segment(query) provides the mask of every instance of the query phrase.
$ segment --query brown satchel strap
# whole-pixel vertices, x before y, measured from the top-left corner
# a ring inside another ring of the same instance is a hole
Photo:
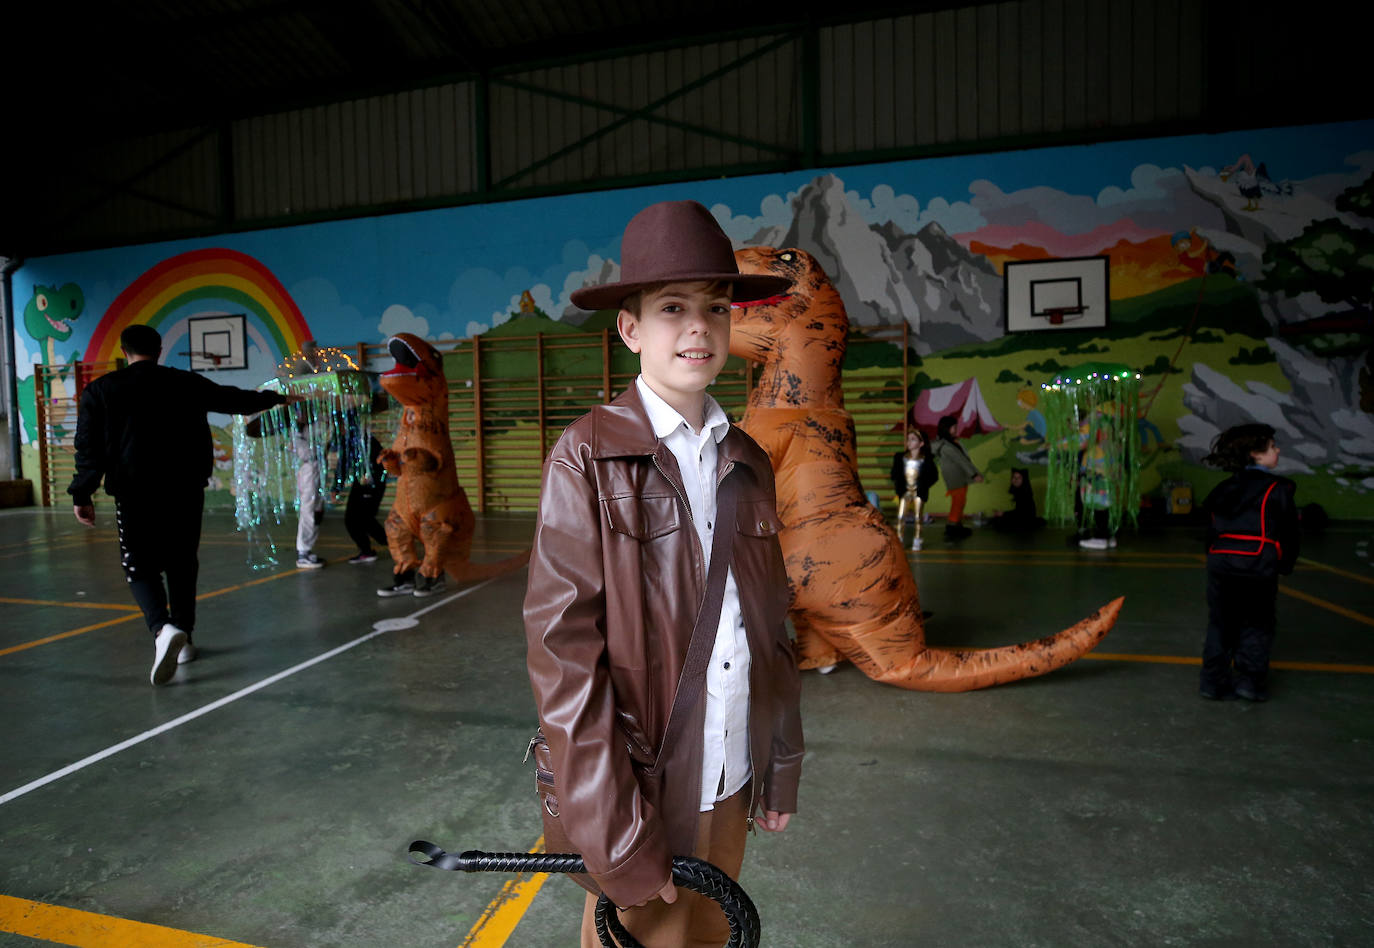
[[[737,476],[731,467],[717,489],[716,527],[713,536],[705,594],[696,620],[663,739],[653,769],[658,770],[668,749],[675,745],[686,725],[690,710],[694,707],[705,685],[706,669],[714,646],[721,613],[726,575],[732,560],[733,540],[736,533]]]

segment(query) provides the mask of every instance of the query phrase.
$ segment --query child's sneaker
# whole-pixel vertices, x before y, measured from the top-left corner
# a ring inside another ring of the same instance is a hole
[[[415,573],[410,569],[394,575],[394,581],[390,586],[378,589],[376,594],[380,597],[391,597],[410,594],[415,590]]]
[[[372,551],[361,552],[349,558],[347,562],[354,565],[365,564],[369,564],[375,562],[378,558],[376,553]]]
[[[297,569],[308,569],[312,570],[324,568],[326,562],[312,551],[303,553],[299,553],[296,562]]]
[[[923,540],[920,538],[916,538],[912,541],[911,550],[914,551],[921,551],[923,547]]]
[[[431,596],[443,590],[445,586],[445,577],[443,573],[433,577],[427,577],[421,573],[416,576],[412,595],[422,598]]]
[[[1108,540],[1104,538],[1096,538],[1090,537],[1079,540],[1079,548],[1097,550],[1105,550],[1109,548]]]

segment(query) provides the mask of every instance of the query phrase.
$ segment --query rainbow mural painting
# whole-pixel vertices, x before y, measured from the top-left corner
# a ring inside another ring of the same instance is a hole
[[[275,347],[274,361],[296,351],[313,336],[300,310],[276,276],[259,261],[243,253],[225,248],[207,248],[173,256],[146,271],[114,300],[95,329],[82,360],[90,362],[112,362],[118,355],[120,333],[127,325],[146,324],[157,328],[174,318],[186,305],[205,299],[224,300],[244,307],[257,321]]]

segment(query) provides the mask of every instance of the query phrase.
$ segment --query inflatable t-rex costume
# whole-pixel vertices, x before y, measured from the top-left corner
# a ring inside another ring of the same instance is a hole
[[[840,296],[812,256],[797,249],[747,248],[735,252],[741,272],[786,276],[793,281],[788,294],[734,309],[730,352],[763,364],[760,380],[750,396],[742,426],[769,453],[776,475],[780,537],[794,598],[791,616],[798,635],[801,668],[813,668],[848,659],[873,680],[913,690],[953,692],[971,690],[1042,674],[1070,663],[1095,646],[1113,625],[1123,602],[1120,597],[1069,629],[1036,641],[986,650],[937,649],[926,646],[918,593],[903,546],[879,512],[866,501],[857,472],[854,421],[844,407],[841,380],[849,323]]]
[[[392,445],[378,456],[386,471],[397,477],[393,505],[384,525],[396,575],[415,568],[424,577],[435,578],[445,572],[457,582],[485,579],[517,569],[528,561],[529,550],[497,562],[476,564],[469,561],[476,519],[458,479],[449,428],[448,387],[439,353],[422,338],[403,332],[388,339],[388,349],[397,366],[381,376],[382,387],[402,404],[404,410]],[[423,548],[424,560],[417,559],[415,546],[417,538]]]

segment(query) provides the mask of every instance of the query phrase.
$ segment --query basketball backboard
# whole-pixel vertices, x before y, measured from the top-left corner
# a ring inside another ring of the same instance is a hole
[[[1025,261],[1008,261],[1004,266],[1006,332],[1104,328],[1108,325],[1109,305],[1108,288],[1109,256]]]
[[[213,315],[189,317],[187,321],[190,367],[194,371],[237,369],[247,368],[246,339],[246,316],[240,315]]]

